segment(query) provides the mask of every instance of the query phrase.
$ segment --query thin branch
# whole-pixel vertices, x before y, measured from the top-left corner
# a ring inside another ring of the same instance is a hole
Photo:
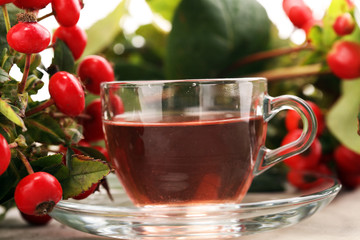
[[[17,150],[17,151],[19,155],[21,160],[25,166],[26,169],[29,175],[34,173],[34,172],[27,158],[26,157],[21,151]]]
[[[33,108],[25,113],[25,116],[28,117],[41,111],[50,106],[54,104],[54,101],[51,97],[50,99],[39,105],[34,108]]]
[[[43,16],[38,18],[37,20],[38,22],[47,18],[54,15],[54,12],[51,12]]]
[[[26,54],[25,65],[23,73],[22,81],[20,83],[18,87],[18,93],[22,94],[23,93],[25,89],[26,83],[29,73],[31,61],[31,54]]]
[[[220,73],[220,76],[224,76],[243,66],[244,65],[263,60],[277,57],[292,53],[298,52],[306,50],[313,50],[313,47],[306,44],[307,45],[302,45],[298,47],[282,48],[256,53],[245,57],[241,59],[240,59]]]
[[[266,78],[269,82],[273,81],[277,81],[294,78],[302,77],[306,77],[322,75],[330,74],[332,72],[329,70],[323,70],[321,64],[312,64],[314,65],[299,66],[283,68],[278,68],[278,69],[261,72],[254,75],[251,75],[251,77],[262,77]]]

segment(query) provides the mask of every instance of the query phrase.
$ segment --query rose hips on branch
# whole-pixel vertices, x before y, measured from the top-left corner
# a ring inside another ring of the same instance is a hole
[[[27,176],[20,180],[20,181],[16,187],[14,196],[16,205],[20,211],[26,214],[31,215],[43,215],[48,213],[52,211],[53,207],[61,200],[62,196],[62,188],[60,184],[56,178],[50,174],[45,172],[37,172]]]
[[[11,151],[9,146],[5,138],[0,133],[0,175],[2,175],[7,169],[10,163],[11,157]]]
[[[113,69],[110,63],[104,58],[100,56],[86,56],[80,63],[77,71],[78,75],[88,91],[99,96],[100,92],[100,83],[105,82],[114,81],[114,77],[115,78]]]
[[[81,3],[77,0],[52,0],[52,6],[53,12],[57,21],[61,26],[66,27],[71,27],[77,24],[78,21],[80,17],[81,5]]]
[[[73,75],[67,72],[61,71],[55,74],[50,78],[49,83],[49,92],[53,101],[59,110],[63,113],[69,116],[76,116],[80,114],[84,110],[85,106],[85,95],[82,87],[78,79]]]
[[[74,58],[76,60],[80,58],[85,49],[87,41],[87,36],[85,31],[81,28],[76,25],[75,26],[69,27],[65,27],[61,26],[54,31],[52,43],[55,43],[57,38],[58,38],[65,42],[65,43],[71,51]]]

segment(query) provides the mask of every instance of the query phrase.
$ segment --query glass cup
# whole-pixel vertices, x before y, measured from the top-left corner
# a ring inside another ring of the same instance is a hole
[[[311,108],[300,98],[287,95],[271,98],[267,93],[267,80],[263,78],[239,78],[237,79],[209,79],[146,81],[124,81],[103,83],[101,87],[101,95],[103,111],[103,124],[106,142],[112,166],[131,200],[136,206],[153,205],[181,205],[239,203],[247,192],[254,177],[284,159],[306,150],[311,144],[316,134],[317,123]],[[301,136],[292,143],[272,150],[265,147],[267,123],[275,114],[284,109],[293,109],[300,115],[303,122],[303,131]]]

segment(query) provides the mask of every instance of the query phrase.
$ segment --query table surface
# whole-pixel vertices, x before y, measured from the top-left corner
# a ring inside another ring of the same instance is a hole
[[[265,239],[288,240],[300,240],[304,239],[309,240],[360,240],[360,189],[352,191],[343,191],[327,206],[311,217],[293,226],[268,232],[241,237],[241,240],[261,240]],[[44,227],[32,227],[28,225],[23,221],[18,213],[17,209],[10,210],[5,219],[0,224],[0,240],[14,240],[12,239],[30,240],[36,239],[43,240],[84,240],[107,239],[109,238],[98,237],[72,229],[59,223],[54,220],[48,225]]]

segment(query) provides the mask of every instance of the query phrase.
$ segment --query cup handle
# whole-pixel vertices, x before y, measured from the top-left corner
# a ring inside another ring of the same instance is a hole
[[[303,130],[301,136],[296,140],[288,144],[275,149],[269,149],[264,146],[260,149],[258,157],[254,170],[254,175],[258,175],[277,163],[283,160],[292,156],[300,153],[306,150],[312,143],[315,138],[317,129],[317,123],[316,118],[310,106],[303,100],[295,96],[283,95],[284,96],[275,97],[265,96],[264,101],[264,121],[268,122],[279,112],[283,110],[290,109],[295,110],[301,117],[303,124]]]

